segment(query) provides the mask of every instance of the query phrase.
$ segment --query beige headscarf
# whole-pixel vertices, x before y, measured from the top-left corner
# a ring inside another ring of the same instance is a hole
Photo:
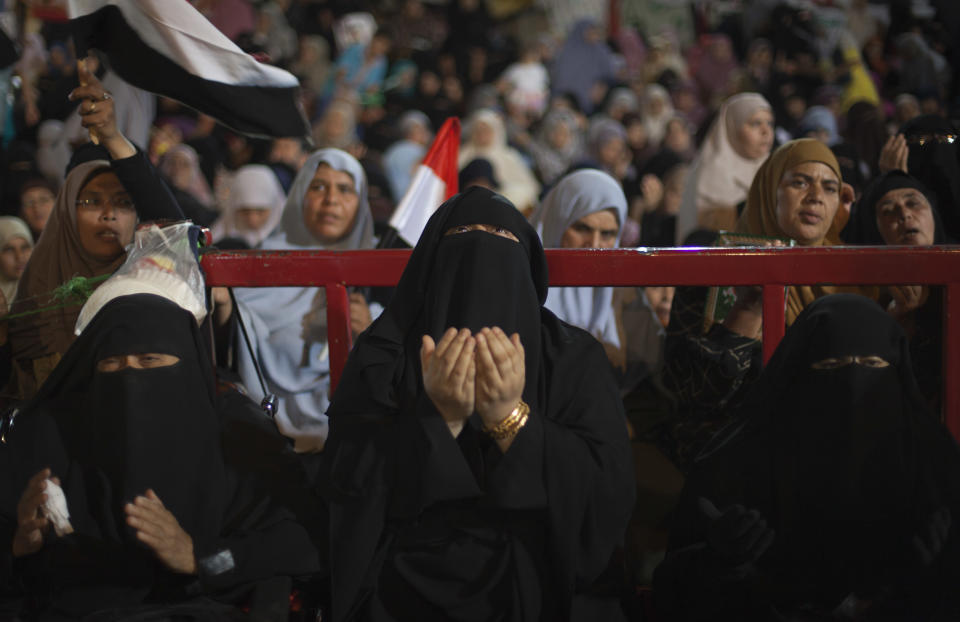
[[[28,242],[32,248],[34,242],[32,234],[24,221],[14,216],[0,216],[0,252],[10,240],[17,238],[22,238]],[[11,280],[0,280],[0,291],[3,294],[4,300],[8,306],[12,303],[19,283],[19,279],[13,279]]]
[[[52,300],[52,291],[75,276],[94,277],[112,273],[124,262],[125,252],[110,261],[103,261],[94,257],[83,248],[77,229],[75,204],[81,190],[92,174],[102,169],[110,169],[110,162],[103,160],[95,160],[78,165],[70,172],[61,188],[49,220],[35,247],[23,276],[12,309],[13,314],[59,304]],[[54,309],[10,321],[10,335],[13,358],[21,367],[28,368],[30,360],[53,355],[62,355],[74,340],[74,327],[82,304]]]
[[[534,207],[541,187],[531,170],[518,151],[508,145],[503,119],[498,112],[482,108],[471,115],[465,127],[466,142],[461,145],[458,160],[458,167],[462,169],[474,159],[481,158],[488,160],[494,169],[494,174],[500,185],[499,192],[507,198],[521,211]],[[479,147],[472,142],[474,129],[478,123],[484,123],[492,129],[494,136],[491,146]]]
[[[231,237],[243,239],[250,248],[256,248],[275,228],[281,219],[286,198],[284,191],[273,171],[268,166],[257,164],[250,164],[241,167],[235,172],[229,182],[229,192],[220,217],[211,230],[214,241],[219,241],[224,238]],[[255,230],[241,229],[236,220],[238,211],[242,208],[249,208],[265,210],[271,212],[263,226]]]
[[[687,235],[697,227],[699,211],[715,208],[732,208],[745,199],[755,174],[766,158],[749,159],[741,156],[737,149],[738,129],[744,124],[759,110],[771,110],[771,106],[763,96],[756,93],[742,93],[727,99],[721,107],[691,167],[678,215],[676,241],[679,246]]]
[[[785,173],[793,167],[804,162],[820,162],[830,167],[836,175],[838,180],[842,181],[839,164],[831,150],[820,140],[804,138],[788,142],[778,148],[756,173],[748,194],[745,208],[737,224],[737,232],[781,238],[791,238],[778,224],[776,216],[778,186]],[[806,305],[827,294],[844,292],[868,293],[861,288],[819,285],[807,286],[789,286],[787,294],[786,322],[789,326]],[[842,245],[838,235],[835,215],[834,223],[824,236],[809,246]],[[841,213],[842,209],[838,208],[837,213]]]

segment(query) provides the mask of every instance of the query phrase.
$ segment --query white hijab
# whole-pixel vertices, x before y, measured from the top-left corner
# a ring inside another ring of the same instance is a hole
[[[758,110],[771,110],[771,106],[762,95],[755,93],[742,93],[729,98],[725,101],[710,128],[699,153],[691,166],[677,219],[676,242],[679,246],[685,237],[696,228],[700,211],[716,207],[732,207],[745,200],[754,176],[769,154],[751,160],[740,155],[735,144],[738,131]]]
[[[24,221],[17,217],[11,216],[0,216],[0,251],[13,239],[19,237],[27,241],[31,248],[34,246],[34,240],[29,228]],[[6,302],[8,308],[13,303],[19,281],[19,279],[7,280],[5,278],[0,281],[0,289]]]
[[[540,190],[540,186],[529,166],[517,150],[509,146],[502,118],[495,110],[481,109],[471,115],[465,127],[466,142],[461,146],[458,159],[458,165],[461,169],[475,159],[482,158],[490,161],[500,185],[499,192],[511,201],[521,211],[535,204]],[[472,142],[474,129],[479,122],[492,128],[494,136],[490,146],[480,147]]]
[[[593,169],[582,169],[564,176],[547,195],[531,219],[540,234],[544,248],[560,248],[564,232],[578,220],[593,213],[608,209],[614,210],[619,224],[617,244],[627,215],[627,201],[619,183],[607,173]],[[620,343],[615,315],[612,307],[613,287],[550,287],[545,305],[561,319],[588,331],[600,341],[619,347]]]
[[[651,84],[646,87],[643,99],[643,124],[646,130],[649,143],[655,145],[660,145],[666,133],[667,125],[676,114],[669,93],[666,88],[658,84]],[[654,114],[652,104],[658,100],[662,105],[659,113]]]
[[[319,451],[324,445],[328,427],[325,412],[329,404],[329,360],[327,342],[326,305],[325,289],[316,287],[280,287],[276,288],[238,288],[235,292],[241,314],[268,387],[278,398],[275,422],[282,433],[295,441],[295,449],[300,452]],[[309,157],[294,179],[278,227],[260,246],[266,250],[345,250],[374,248],[373,219],[367,199],[367,181],[362,167],[351,155],[337,149],[320,149]],[[304,199],[317,168],[322,163],[351,175],[359,201],[353,226],[343,237],[331,244],[324,244],[314,238],[304,225],[303,214]],[[250,355],[245,346],[239,349],[239,371],[251,398],[258,401],[264,396]]]
[[[244,239],[250,248],[256,248],[273,230],[279,222],[282,215],[285,197],[282,187],[273,171],[267,165],[244,165],[237,170],[228,183],[229,192],[221,214],[212,230],[213,240],[219,240],[229,237]],[[257,230],[239,229],[236,220],[237,211],[242,208],[249,208],[267,210],[271,213],[264,225]]]

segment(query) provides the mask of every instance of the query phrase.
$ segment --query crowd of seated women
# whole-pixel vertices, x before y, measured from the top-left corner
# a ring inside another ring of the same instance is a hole
[[[810,66],[800,12],[773,10],[766,28],[784,41],[754,40],[739,67],[729,37],[709,34],[680,54],[672,37],[617,35],[615,55],[595,23],[577,22],[559,50],[533,40],[487,60],[482,27],[495,25],[484,8],[459,0],[447,16],[469,52],[407,57],[403,49],[439,47],[444,20],[416,0],[408,0],[394,17],[409,26],[339,50],[329,73],[317,57],[337,37],[306,32],[296,54],[281,45],[287,12],[259,7],[255,39],[285,60],[302,80],[318,149],[290,138],[264,143],[215,127],[213,120],[162,99],[150,137],[125,120],[131,102],[94,61],[60,64],[37,84],[48,94],[62,91],[91,143],[71,148],[50,124],[36,133],[37,149],[67,170],[20,180],[11,215],[0,217],[0,371],[6,410],[0,423],[0,614],[14,620],[643,620],[948,620],[960,617],[960,546],[952,520],[960,515],[960,449],[942,424],[942,291],[907,283],[880,287],[790,286],[786,293],[786,335],[767,366],[761,362],[762,301],[759,288],[549,288],[544,248],[609,249],[641,245],[924,246],[949,243],[959,235],[956,130],[939,109],[950,85],[923,39],[900,33],[899,74],[867,54],[880,28],[850,7],[862,50],[840,38],[829,79]],[[123,265],[138,224],[189,220],[211,228],[216,247],[289,251],[373,249],[390,237],[386,222],[439,122],[451,114],[465,118],[458,193],[433,212],[395,289],[350,288],[349,315],[354,344],[336,391],[331,393],[326,291],[317,287],[210,289],[203,321],[163,294],[124,294],[85,310],[95,318],[76,334],[83,302],[64,301],[56,292],[77,276],[93,290]],[[902,95],[884,128],[882,99],[889,89],[914,89],[931,115]],[[225,29],[231,20],[206,7]]]

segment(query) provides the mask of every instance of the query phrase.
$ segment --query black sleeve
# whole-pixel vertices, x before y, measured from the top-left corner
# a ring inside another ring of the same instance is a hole
[[[565,588],[586,589],[605,571],[616,548],[622,545],[628,522],[634,506],[635,488],[633,458],[623,406],[610,364],[599,342],[583,331],[568,326],[567,331],[577,333],[563,349],[565,353],[553,361],[553,380],[540,431],[534,427],[524,432],[542,434],[544,474],[553,559],[560,571],[559,578]]]
[[[166,184],[161,178],[159,173],[150,162],[145,153],[138,150],[135,155],[126,158],[113,160],[112,167],[123,185],[132,196],[140,221],[175,220],[184,220],[184,215]]]
[[[204,589],[211,592],[228,589],[238,585],[282,576],[295,577],[309,575],[320,571],[321,563],[316,549],[305,527],[298,523],[290,512],[275,505],[270,497],[262,497],[258,503],[243,506],[243,514],[237,514],[232,517],[235,523],[231,533],[220,539],[213,551],[196,551],[198,574]]]
[[[218,412],[221,419],[222,441],[230,486],[230,501],[222,536],[212,550],[196,551],[200,581],[207,591],[216,591],[240,584],[280,576],[294,577],[318,572],[323,565],[314,534],[307,530],[323,522],[317,514],[323,511],[308,484],[306,470],[273,423],[251,400],[232,390],[218,397]]]

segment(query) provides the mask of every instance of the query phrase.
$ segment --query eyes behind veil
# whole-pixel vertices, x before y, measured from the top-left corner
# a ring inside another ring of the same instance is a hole
[[[508,229],[500,226],[483,224],[471,224],[467,225],[460,225],[452,227],[444,232],[444,236],[450,236],[475,231],[481,231],[502,237],[513,241],[519,243],[519,240],[515,234]]]

